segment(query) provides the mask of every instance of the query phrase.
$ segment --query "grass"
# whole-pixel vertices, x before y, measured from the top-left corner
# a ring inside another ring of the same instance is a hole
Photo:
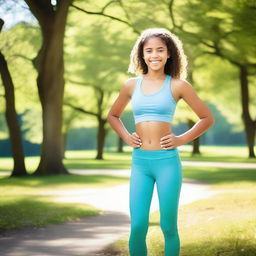
[[[211,198],[194,202],[190,204],[181,206],[179,210],[179,231],[181,243],[181,256],[256,256],[256,170],[250,169],[240,169],[207,167],[197,167],[183,166],[183,177],[196,179],[209,184],[211,189],[224,191],[221,193]],[[159,210],[150,215],[150,223],[147,237],[147,241],[149,256],[164,256],[164,243],[163,235],[160,227],[160,221]],[[214,148],[204,149],[207,161],[244,162],[248,162],[244,156],[239,156],[237,148],[233,148],[229,151]],[[128,241],[129,237],[128,235],[108,246],[100,255],[105,256],[109,255],[128,256]],[[181,154],[181,160],[195,160],[195,157],[189,159],[189,154],[184,150]],[[196,159],[201,161],[200,156]]]
[[[241,192],[239,194],[231,193],[219,194],[210,199],[197,201],[190,204],[181,206],[179,210],[179,231],[181,246],[181,256],[196,256],[200,255],[207,256],[256,256],[256,194],[255,190]],[[164,255],[163,251],[164,245],[162,232],[159,226],[159,211],[150,214],[150,223],[147,238],[148,251],[150,256],[160,256]],[[128,256],[128,236],[124,236],[123,238],[107,247],[101,255],[117,255]]]
[[[202,182],[205,182],[211,185],[211,189],[246,189],[255,188],[256,180],[256,170],[250,169],[234,169],[230,168],[204,167],[193,167],[187,166],[183,168],[183,177],[190,178],[198,180]]]
[[[20,194],[21,195],[36,194],[40,191],[57,190],[63,190],[91,187],[105,187],[117,185],[122,183],[126,183],[130,180],[126,177],[124,177],[101,175],[59,175],[55,176],[45,176],[41,177],[37,176],[31,176],[19,178],[4,178],[0,179],[0,196]]]
[[[104,153],[104,160],[95,160],[95,154],[96,154],[94,150],[86,150],[82,151],[67,151],[66,155],[66,159],[64,159],[64,163],[67,169],[126,169],[130,168],[131,152],[117,153],[112,152]],[[26,167],[29,173],[33,173],[33,171],[37,168],[39,161],[39,156],[29,156],[31,157],[26,157],[25,161]],[[1,163],[0,167],[0,171],[12,171],[13,162],[12,158],[8,157],[9,158],[0,158]]]
[[[123,177],[100,175],[62,175],[58,176],[52,176],[36,177],[32,176],[19,178],[4,178],[0,179],[0,231],[26,227],[34,227],[43,226],[52,223],[62,223],[70,220],[74,220],[88,216],[96,215],[102,212],[101,210],[86,204],[68,203],[64,203],[56,202],[51,196],[43,196],[41,192],[64,190],[81,189],[91,187],[106,187],[128,182],[128,178]]]
[[[183,166],[183,177],[196,179],[209,184],[212,189],[221,190],[225,192],[206,200],[201,200],[188,205],[181,206],[179,210],[179,227],[181,243],[181,256],[256,256],[256,171],[251,169],[242,169]],[[0,178],[0,192],[1,196],[0,207],[0,229],[4,230],[28,226],[36,227],[50,223],[60,223],[82,217],[98,214],[100,210],[85,204],[71,204],[54,202],[52,198],[39,195],[43,191],[84,188],[89,187],[95,187],[112,186],[130,181],[125,177],[118,177],[102,175],[61,175],[57,176],[36,177],[32,176],[21,178]],[[128,148],[124,149],[128,151],[124,153],[107,152],[104,154],[105,160],[94,160],[95,151],[68,151],[64,164],[71,169],[95,169],[100,168],[129,169],[131,162],[131,153]],[[243,147],[224,147],[202,146],[203,155],[190,157],[191,146],[183,146],[180,151],[181,160],[198,161],[249,162],[255,163],[256,159],[247,159],[247,149]],[[150,215],[150,224],[147,239],[150,256],[158,256],[163,255],[163,236],[159,224],[159,211]],[[128,238],[127,236],[106,248],[102,255],[128,255],[127,246]],[[37,166],[39,157],[27,157],[26,162],[29,171],[31,174]],[[0,171],[10,171],[12,167],[12,160],[8,158],[0,158],[2,165]]]
[[[13,229],[17,228],[28,227],[39,227],[43,226],[47,224],[55,224],[60,223],[71,220],[77,220],[81,217],[98,215],[102,211],[96,208],[89,205],[83,204],[61,203],[53,202],[50,198],[46,197],[30,196],[8,196],[1,198],[0,217],[0,231],[4,231]]]
[[[66,154],[66,158],[64,161],[65,166],[69,169],[129,169],[131,162],[131,152],[132,148],[126,146],[123,153],[118,153],[110,149],[105,151],[104,155],[104,160],[95,160],[96,152],[95,150],[67,151]],[[254,159],[248,158],[248,151],[246,147],[242,146],[200,146],[201,155],[196,155],[191,157],[191,145],[185,145],[179,148],[181,159],[184,161],[210,161],[233,162],[256,163],[256,158]],[[33,157],[26,157],[25,161],[28,172],[32,174],[38,165],[39,161],[38,155]],[[0,171],[12,171],[13,162],[11,158],[0,158],[1,163],[0,167]],[[255,150],[256,153],[256,147]]]
[[[241,146],[200,146],[200,150],[201,154],[197,155],[191,156],[191,150],[192,150],[191,146],[187,145],[180,147],[180,153],[182,160],[197,161],[209,161],[228,162],[233,163],[235,162],[256,163],[256,158],[248,158],[248,151],[247,147]],[[256,151],[256,146],[255,148],[255,153]]]

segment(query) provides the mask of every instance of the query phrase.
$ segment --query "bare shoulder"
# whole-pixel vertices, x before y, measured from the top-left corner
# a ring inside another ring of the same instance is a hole
[[[128,79],[123,83],[122,89],[125,90],[126,94],[128,94],[130,98],[132,95],[138,79],[138,77],[133,77]]]
[[[180,79],[174,78],[172,78],[172,84],[175,88],[179,90],[183,90],[189,87],[193,87],[192,86],[188,81]]]
[[[131,79],[127,79],[123,84],[120,89],[119,95],[117,97],[110,110],[108,114],[108,116],[111,116],[120,117],[126,106],[130,100],[132,91],[133,88],[136,83],[137,78],[129,78]]]
[[[201,105],[203,104],[201,99],[199,97],[194,87],[186,80],[179,79],[175,78],[173,78],[172,81],[172,87],[173,95],[176,101],[182,99],[191,106],[192,104],[196,104]]]
[[[195,93],[195,91],[193,87],[188,81],[180,79],[174,78],[172,80],[172,84],[173,92],[177,97],[178,99],[183,98],[184,98],[186,94],[189,94],[193,92]]]

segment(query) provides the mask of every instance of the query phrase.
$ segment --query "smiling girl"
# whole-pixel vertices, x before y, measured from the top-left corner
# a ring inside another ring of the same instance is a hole
[[[111,126],[124,141],[133,148],[132,155],[132,164],[130,182],[130,206],[131,228],[129,243],[129,251],[131,256],[143,256],[147,255],[146,237],[148,229],[150,205],[155,182],[157,189],[160,212],[160,224],[165,240],[165,256],[178,256],[180,252],[180,242],[177,225],[179,200],[182,183],[182,167],[177,147],[190,142],[201,135],[214,124],[214,118],[207,106],[198,96],[193,88],[186,80],[186,69],[187,63],[181,42],[176,35],[163,28],[152,28],[142,32],[132,49],[129,71],[139,76],[127,80],[123,85],[118,96],[108,114],[108,121]],[[177,135],[173,134],[171,124],[177,104],[182,98],[195,113],[199,119],[195,125],[183,134]],[[136,132],[129,133],[119,118],[130,100],[132,105],[136,128]]]

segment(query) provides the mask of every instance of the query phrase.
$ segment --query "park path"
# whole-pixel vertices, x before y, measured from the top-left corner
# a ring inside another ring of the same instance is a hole
[[[57,225],[48,225],[45,227],[33,229],[34,228],[26,228],[14,231],[6,232],[0,236],[0,255],[7,256],[93,256],[102,255],[100,252],[108,245],[123,236],[129,234],[130,225],[129,212],[129,183],[103,188],[90,188],[43,192],[42,195],[52,195],[56,201],[87,203],[105,211],[98,216],[82,218],[79,220]],[[179,205],[187,204],[200,199],[208,198],[223,191],[212,191],[207,184],[200,183],[195,180],[183,178]],[[130,176],[130,170],[108,170],[72,170],[71,172],[75,174],[90,175],[98,175],[102,174],[111,175]],[[155,187],[150,210],[151,213],[159,209],[156,189]]]

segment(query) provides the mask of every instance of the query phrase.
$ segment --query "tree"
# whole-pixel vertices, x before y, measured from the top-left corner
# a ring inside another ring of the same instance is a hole
[[[64,36],[68,12],[72,0],[61,1],[57,0],[56,5],[52,4],[50,0],[24,0],[29,7],[32,13],[38,21],[40,26],[42,38],[42,44],[34,63],[38,73],[37,84],[40,100],[42,106],[43,124],[43,137],[40,162],[38,167],[34,174],[38,175],[53,174],[67,174],[68,172],[64,166],[62,161],[63,153],[62,122],[62,112],[64,88],[64,73],[63,46]]]
[[[249,84],[255,82],[253,78],[256,68],[254,47],[255,37],[254,29],[256,24],[255,5],[252,1],[238,0],[230,2],[221,0],[215,1],[201,1],[197,0],[193,1],[176,1],[172,0],[162,1],[154,1],[150,0],[144,1],[126,1],[119,0],[110,2],[103,8],[97,11],[92,11],[87,8],[83,8],[73,5],[72,6],[90,15],[99,15],[125,24],[133,29],[136,33],[144,28],[156,26],[161,27],[165,27],[178,34],[187,47],[185,51],[190,56],[195,55],[192,51],[197,51],[196,57],[203,54],[205,58],[210,55],[227,60],[238,69],[238,77],[241,94],[242,120],[244,124],[248,147],[249,157],[255,157],[254,149],[256,126],[256,120],[253,119],[250,109],[255,109],[255,105],[253,99],[250,95]],[[114,6],[118,9],[119,16],[110,15],[108,9]],[[140,12],[135,11],[140,8]],[[204,21],[202,23],[202,17],[204,17]],[[191,62],[194,58],[192,56]]]
[[[5,114],[9,132],[12,149],[12,152],[14,161],[14,165],[13,170],[11,176],[23,176],[27,175],[24,159],[24,153],[22,143],[21,133],[19,124],[15,107],[15,98],[14,87],[11,75],[8,68],[7,62],[4,56],[0,50],[0,72],[2,79],[3,84],[5,91],[6,110]],[[0,32],[1,32],[4,22],[1,18],[0,21]]]
[[[175,31],[176,27],[175,20],[173,16],[173,1],[170,1],[167,5],[167,2],[152,1],[150,0],[142,2],[140,1],[133,1],[135,2],[127,1],[118,0],[113,2],[111,1],[107,3],[104,7],[97,11],[91,11],[86,8],[81,8],[76,5],[72,4],[72,7],[76,8],[76,9],[89,15],[95,15],[104,17],[106,19],[121,23],[131,28],[134,34],[140,34],[140,31],[149,27],[164,27],[168,28],[172,31]],[[196,116],[192,120],[191,113],[183,106],[183,110],[182,117],[178,120],[187,122],[188,126],[191,127],[195,124]],[[193,147],[192,154],[196,154],[200,153],[199,148],[199,137],[193,141]],[[187,49],[191,58],[196,58],[200,51],[194,49],[190,51],[191,47],[187,47]],[[109,15],[111,8],[117,8],[119,11],[116,13],[121,13],[121,16],[113,15]],[[123,141],[119,140],[118,145],[118,150],[122,152],[122,142]],[[191,79],[192,77],[193,68],[189,72]],[[136,9],[144,10],[136,13]],[[151,9],[154,9],[154,13],[152,13]],[[158,17],[162,17],[161,21]],[[189,117],[185,119],[184,116]],[[133,15],[129,14],[133,13]]]
[[[96,118],[98,128],[97,135],[97,152],[96,159],[103,159],[103,153],[106,136],[109,128],[107,126],[107,113],[109,106],[110,99],[116,91],[116,85],[120,86],[121,82],[120,77],[123,78],[128,65],[128,48],[131,46],[129,40],[124,40],[122,28],[110,27],[107,22],[103,23],[98,20],[95,24],[91,24],[86,30],[84,29],[85,25],[84,24],[76,26],[77,34],[72,34],[72,38],[68,39],[69,45],[67,48],[68,53],[66,58],[68,63],[70,64],[67,70],[67,75],[69,83],[78,84],[82,87],[80,91],[87,89],[87,95],[83,95],[82,92],[78,95],[74,93],[72,101],[70,100],[65,101],[65,105],[69,106],[74,109],[86,115],[92,116]],[[72,49],[76,49],[76,51],[72,53]],[[72,93],[70,90],[67,94]],[[87,40],[83,41],[85,37]]]
[[[252,2],[244,0],[237,0],[232,2],[227,2],[220,0],[214,2],[188,1],[184,5],[180,10],[189,22],[185,23],[188,27],[192,23],[193,30],[188,30],[182,25],[176,25],[177,29],[181,30],[185,34],[190,37],[192,41],[198,44],[206,55],[213,55],[224,60],[228,60],[233,66],[237,68],[240,91],[240,99],[242,110],[241,118],[244,124],[247,141],[249,156],[255,158],[254,146],[255,142],[256,126],[256,119],[253,119],[250,109],[255,109],[255,103],[250,95],[249,85],[256,82],[251,78],[255,75],[256,67],[256,57],[254,48],[254,44],[256,37],[254,29],[256,24],[256,9]],[[205,17],[204,22],[201,21],[201,16]],[[192,13],[191,9],[195,10]]]

